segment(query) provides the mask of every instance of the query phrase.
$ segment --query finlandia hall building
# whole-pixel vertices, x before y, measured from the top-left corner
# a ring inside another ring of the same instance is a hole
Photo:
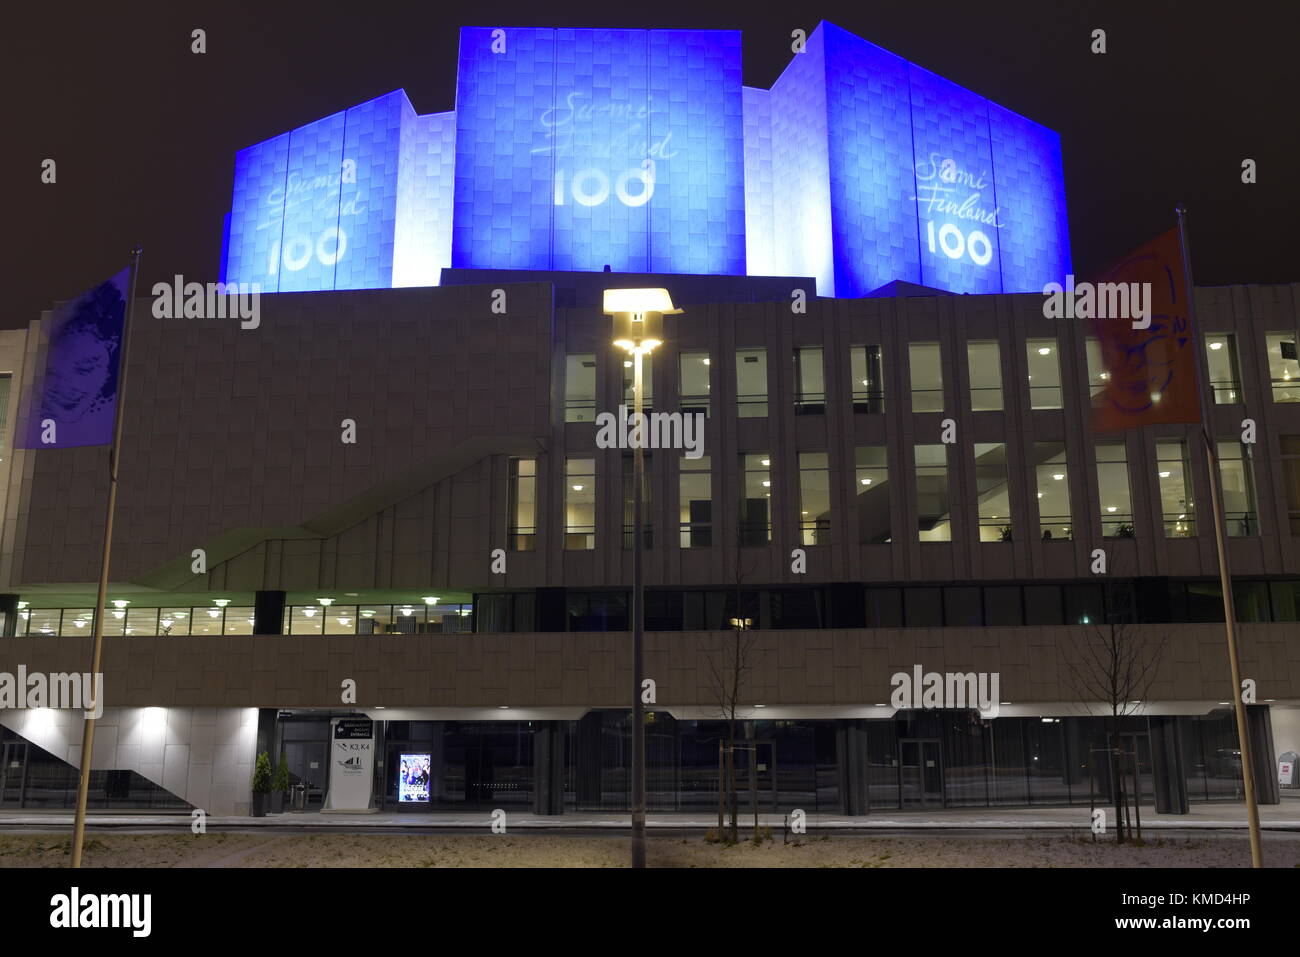
[[[743,86],[738,31],[467,28],[461,32],[455,110],[419,115],[399,89],[237,152],[220,267],[209,279],[260,284],[260,322],[156,316],[146,270],[133,322],[91,806],[248,813],[255,755],[285,762],[305,808],[517,810],[547,814],[629,807],[633,453],[598,441],[598,417],[630,403],[630,371],[601,306],[605,288],[665,287],[678,307],[646,367],[648,409],[705,415],[699,446],[650,450],[645,502],[646,674],[656,683],[647,726],[650,810],[713,809],[724,704],[711,679],[742,621],[747,667],[736,701],[762,810],[865,814],[891,809],[1085,804],[1108,787],[1103,720],[1081,704],[1073,646],[1112,624],[1160,651],[1146,697],[1121,724],[1146,803],[1176,814],[1195,802],[1240,799],[1240,767],[1203,456],[1195,426],[1158,426],[1098,437],[1088,431],[1090,400],[1106,376],[1086,322],[1044,318],[1042,288],[1072,272],[1061,151],[1053,131],[825,22],[769,90]],[[1219,448],[1244,675],[1258,683],[1249,718],[1261,801],[1279,800],[1278,757],[1300,749],[1300,381],[1296,344],[1298,285],[1198,288],[1195,302]],[[8,402],[0,471],[0,673],[86,671],[108,480],[103,447],[14,451],[14,410],[41,357],[41,319],[0,335]],[[74,805],[82,712],[14,706],[0,711],[0,808],[65,809]],[[894,707],[892,676],[916,670],[998,676],[996,709]],[[1242,419],[1257,421],[1258,442],[1241,443]],[[1093,549],[1107,551],[1108,573],[1093,573]]]

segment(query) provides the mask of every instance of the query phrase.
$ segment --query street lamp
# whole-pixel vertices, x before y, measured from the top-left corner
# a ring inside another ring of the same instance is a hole
[[[643,440],[634,443],[634,484],[633,599],[632,603],[633,641],[632,774],[632,867],[645,867],[645,816],[646,812],[645,767],[645,716],[642,698],[644,615],[642,568],[642,502],[644,482],[644,461]],[[662,288],[608,289],[603,292],[603,312],[613,317],[613,344],[632,354],[634,370],[633,386],[635,435],[644,437],[648,432],[643,425],[643,356],[653,351],[663,340],[663,315],[681,313],[674,306],[667,290]]]

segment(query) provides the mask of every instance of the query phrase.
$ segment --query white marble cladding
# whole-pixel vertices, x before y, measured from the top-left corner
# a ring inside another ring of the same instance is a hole
[[[92,768],[96,770],[131,770],[212,815],[239,815],[248,814],[258,715],[257,708],[215,708],[141,707],[109,709],[96,722]],[[79,769],[85,718],[80,710],[28,709],[7,709],[0,712],[0,724]]]

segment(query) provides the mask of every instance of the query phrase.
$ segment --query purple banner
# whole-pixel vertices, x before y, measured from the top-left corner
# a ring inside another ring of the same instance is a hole
[[[26,394],[25,415],[19,420],[16,447],[30,449],[49,449],[112,444],[129,277],[128,268],[79,297],[56,308],[44,323],[44,362],[38,353],[38,370]]]

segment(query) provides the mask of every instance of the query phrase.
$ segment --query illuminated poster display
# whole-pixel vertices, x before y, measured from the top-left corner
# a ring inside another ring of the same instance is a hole
[[[400,803],[428,803],[430,795],[431,757],[430,753],[401,753],[398,769],[398,798]]]
[[[223,249],[222,280],[261,283],[264,292],[436,285],[443,267],[748,275],[816,276],[819,295],[860,297],[899,279],[956,293],[1038,292],[1071,271],[1059,137],[1053,132],[831,24],[821,23],[769,91],[742,86],[740,32],[723,30],[632,30],[469,27],[461,29],[455,111],[418,116],[401,89],[239,151]]]

